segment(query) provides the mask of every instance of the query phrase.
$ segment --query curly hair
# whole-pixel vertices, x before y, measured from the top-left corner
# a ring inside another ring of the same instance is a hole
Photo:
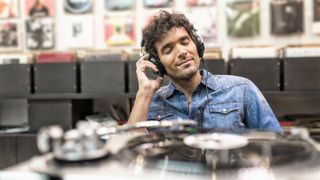
[[[176,13],[170,13],[164,10],[159,11],[156,15],[154,15],[152,20],[149,24],[149,25],[144,28],[142,32],[142,36],[141,47],[144,47],[146,52],[153,56],[157,56],[157,52],[156,50],[155,43],[161,39],[171,28],[176,27],[183,27],[187,32],[194,42],[195,42],[194,35],[195,31],[196,31],[194,27],[186,17],[184,14]]]

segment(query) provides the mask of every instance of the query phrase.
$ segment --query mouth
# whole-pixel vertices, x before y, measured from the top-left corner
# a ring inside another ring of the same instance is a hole
[[[186,64],[192,60],[191,58],[189,59],[183,60],[178,62],[177,65],[177,66],[181,66]]]

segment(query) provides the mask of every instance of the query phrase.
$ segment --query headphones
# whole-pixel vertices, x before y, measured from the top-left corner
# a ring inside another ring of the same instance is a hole
[[[150,53],[150,58],[148,60],[154,64],[155,64],[158,70],[159,70],[157,74],[162,77],[166,74],[167,74],[165,67],[164,67],[159,58],[157,55],[155,50],[152,50],[152,53]],[[200,36],[194,32],[190,35],[191,37],[191,38],[195,44],[197,49],[198,54],[201,59],[203,59],[204,52],[205,48],[204,44]],[[145,42],[143,39],[141,42],[141,48],[143,48],[145,43]]]

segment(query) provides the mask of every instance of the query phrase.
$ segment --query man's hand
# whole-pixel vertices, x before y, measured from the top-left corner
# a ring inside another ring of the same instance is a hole
[[[159,76],[158,75],[156,79],[152,79],[147,76],[146,73],[147,69],[149,68],[155,73],[159,71],[156,66],[152,62],[148,61],[149,55],[145,55],[138,60],[136,64],[136,72],[138,80],[139,88],[138,93],[141,93],[147,95],[153,95],[156,90],[159,89],[161,83],[163,79],[163,78]]]
[[[152,100],[152,98],[156,90],[159,89],[161,83],[163,79],[163,78],[159,76],[155,79],[148,78],[146,74],[146,71],[149,67],[154,73],[158,72],[157,66],[152,63],[153,62],[148,61],[149,55],[145,55],[138,60],[136,64],[136,72],[138,80],[139,85],[139,89],[136,95],[135,102],[128,121],[127,124],[131,124],[147,120],[147,116],[149,107]],[[144,132],[147,129],[143,129]]]

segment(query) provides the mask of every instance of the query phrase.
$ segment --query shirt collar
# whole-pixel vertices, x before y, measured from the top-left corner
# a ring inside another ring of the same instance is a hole
[[[213,90],[216,90],[218,88],[216,82],[214,75],[209,72],[208,71],[203,69],[204,70],[200,70],[200,74],[202,75],[201,85],[202,84]],[[162,94],[164,98],[167,98],[171,96],[175,90],[177,90],[174,84],[170,81],[168,85],[169,86],[166,86]]]

